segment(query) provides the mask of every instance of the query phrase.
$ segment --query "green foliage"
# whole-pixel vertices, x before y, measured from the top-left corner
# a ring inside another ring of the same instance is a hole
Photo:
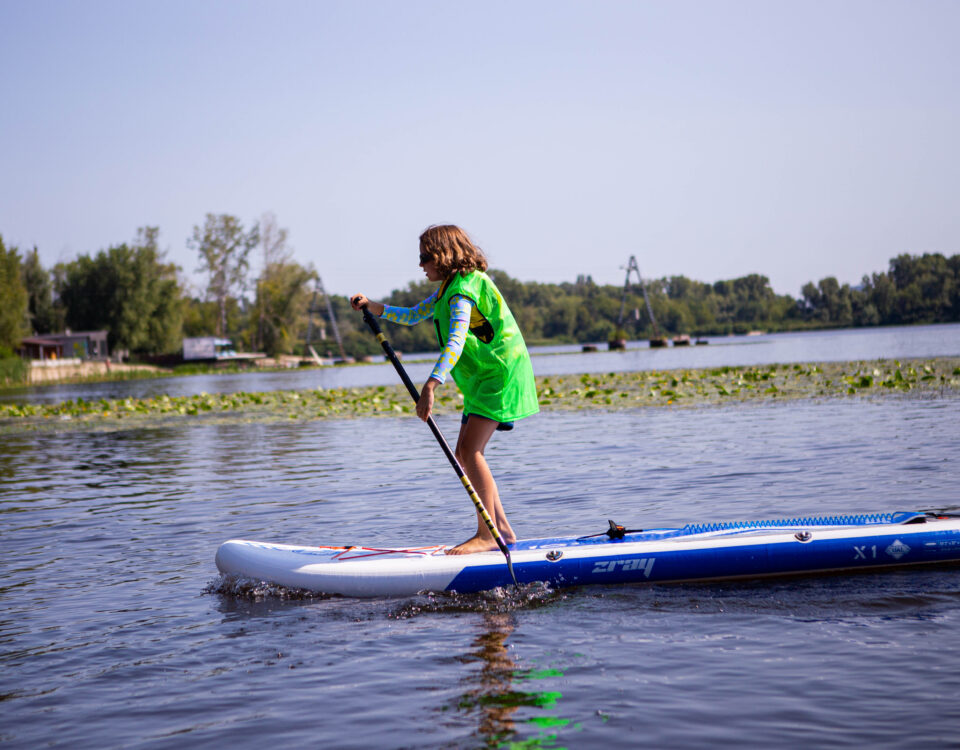
[[[185,299],[184,305],[183,332],[183,337],[197,337],[212,336],[217,329],[219,313],[219,309],[216,301],[207,301],[195,298]],[[228,326],[235,331],[241,319],[238,301],[231,298],[228,302]]]
[[[783,330],[802,328],[960,321],[960,254],[946,259],[943,255],[903,256],[891,260],[891,272],[864,278],[862,288],[856,290],[832,277],[804,285],[801,300],[772,291],[767,277],[757,274],[707,284],[681,276],[645,281],[654,313],[663,334],[718,335],[747,332],[754,329]],[[589,275],[580,276],[575,283],[547,284],[517,281],[500,269],[489,272],[509,304],[528,343],[601,341],[611,338],[648,338],[654,334],[640,288],[629,288],[625,302],[626,317],[620,330],[616,328],[624,287],[596,284]],[[389,326],[388,337],[398,350],[429,351],[437,348],[433,325],[426,323],[414,327]],[[359,346],[366,332],[359,315],[349,310],[346,299],[341,297],[338,321],[344,309],[342,328],[360,334],[349,338],[348,352],[357,355],[368,352],[369,346]],[[413,306],[427,297],[436,286],[423,280],[391,293],[384,302],[400,306]]]
[[[157,247],[157,228],[145,228],[138,232],[137,244],[115,246],[92,257],[84,255],[61,267],[56,274],[59,298],[65,309],[65,324],[76,330],[107,330],[110,349],[120,348],[145,353],[163,353],[176,351],[181,345],[183,306],[176,265],[162,263],[162,256]]]
[[[932,398],[957,395],[960,391],[958,358],[937,358],[902,363],[883,360],[821,363],[778,368],[728,367],[692,370],[652,371],[544,377],[537,378],[537,392],[544,411],[595,409],[614,410],[641,407],[668,408],[748,401],[854,397],[876,399],[890,396]],[[62,431],[67,422],[79,429],[89,429],[92,424],[118,429],[155,424],[169,425],[170,420],[201,419],[222,423],[257,420],[308,420],[330,418],[388,416],[413,413],[413,405],[405,388],[399,385],[362,388],[208,394],[174,397],[166,395],[147,398],[72,400],[59,403],[0,403],[0,429],[16,428],[15,422],[31,430],[44,426]],[[436,414],[448,414],[462,407],[454,389],[441,389],[436,404]]]
[[[18,250],[14,247],[7,250],[0,235],[0,309],[0,347],[5,347],[12,351],[18,348],[23,337],[29,334],[28,322],[28,295],[22,279],[21,260]]]
[[[29,364],[18,356],[4,356],[0,350],[0,386],[20,385],[26,383],[29,370]]]
[[[59,331],[63,329],[63,308],[54,304],[52,291],[53,287],[51,273],[42,267],[39,258],[38,250],[35,246],[32,251],[28,253],[24,259],[21,271],[23,282],[28,294],[28,310],[31,330],[37,334],[45,334]]]
[[[279,227],[275,215],[269,211],[262,216],[259,228],[259,240],[262,251],[262,272],[255,286],[255,299],[249,316],[248,337],[254,350],[266,352],[270,356],[293,353],[297,349],[301,334],[308,324],[308,316],[311,303],[311,293],[308,287],[310,281],[317,278],[316,272],[310,267],[304,267],[292,260],[292,253],[287,246],[287,230]]]
[[[383,353],[380,345],[367,329],[363,331],[349,328],[345,330],[341,325],[341,336],[345,351],[348,356],[356,357],[375,356]],[[329,339],[326,344],[325,350],[315,343],[314,347],[320,354],[335,355],[335,343]],[[387,333],[395,350],[401,353],[406,349],[400,345],[396,344],[393,335],[396,327]],[[438,348],[434,345],[434,349]]]
[[[307,285],[316,275],[312,269],[304,267],[293,261],[268,263],[257,283],[254,308],[256,335],[254,348],[261,349],[271,356],[292,353],[305,327],[305,317],[311,301],[311,293]]]
[[[888,272],[865,276],[859,288],[851,288],[848,284],[840,285],[834,277],[823,278],[816,286],[811,282],[803,287],[800,305],[803,319],[824,326],[858,326],[948,322],[960,320],[960,254],[948,258],[940,254],[925,254],[919,257],[903,254],[891,260]]]
[[[26,361],[15,355],[12,349],[6,346],[0,345],[0,386],[20,385],[26,382],[29,371],[29,366]]]
[[[303,351],[310,299],[309,283],[316,272],[295,262],[285,245],[286,233],[268,213],[247,232],[235,216],[207,214],[204,227],[195,227],[190,243],[200,254],[201,269],[209,274],[208,300],[183,298],[173,265],[164,264],[157,248],[157,228],[142,229],[134,245],[121,245],[44,271],[35,248],[22,261],[16,249],[6,250],[0,240],[0,342],[14,348],[31,328],[39,333],[61,330],[66,324],[75,329],[108,329],[110,345],[146,353],[178,352],[183,336],[225,335],[241,349],[263,350],[272,355]],[[756,274],[708,283],[677,276],[645,280],[653,313],[663,335],[721,335],[751,331],[960,321],[960,255],[903,255],[891,259],[888,272],[867,275],[856,289],[830,276],[803,286],[800,299],[774,293],[766,276]],[[569,283],[521,282],[494,268],[489,273],[503,293],[528,343],[586,343],[618,338],[648,339],[655,333],[639,286],[631,286],[624,297],[622,285],[598,285],[586,274]],[[345,297],[329,297],[348,356],[377,355],[382,351]],[[384,329],[397,352],[437,351],[435,328],[430,321],[411,327],[384,323]],[[383,302],[400,306],[415,306],[437,287],[424,279],[393,291]],[[263,271],[252,291],[252,301],[243,295],[250,251],[260,241],[263,248]],[[322,343],[311,333],[312,345],[323,356],[338,354],[332,337]],[[621,301],[626,314],[619,329]]]

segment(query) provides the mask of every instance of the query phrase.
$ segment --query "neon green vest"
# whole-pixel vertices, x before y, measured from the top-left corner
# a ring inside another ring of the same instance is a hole
[[[494,283],[484,272],[474,271],[465,276],[455,273],[442,284],[434,310],[434,318],[439,344],[444,347],[450,321],[449,299],[457,293],[474,301],[469,329],[461,356],[451,373],[464,396],[464,413],[482,416],[501,422],[513,421],[537,413],[539,409],[531,361],[517,323]]]

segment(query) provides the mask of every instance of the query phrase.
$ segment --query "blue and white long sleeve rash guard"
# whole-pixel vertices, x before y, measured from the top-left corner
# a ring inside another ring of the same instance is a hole
[[[454,295],[450,300],[450,322],[446,344],[430,376],[442,384],[461,356],[468,331],[473,301],[461,295]],[[381,318],[403,325],[414,325],[433,316],[439,292],[439,288],[425,300],[412,308],[397,307],[385,305]]]

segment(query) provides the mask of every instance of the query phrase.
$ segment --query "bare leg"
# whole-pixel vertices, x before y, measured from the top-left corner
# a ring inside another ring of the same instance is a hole
[[[466,424],[462,424],[455,452],[457,458],[463,468],[505,543],[509,544],[516,541],[516,537],[510,525],[502,506],[495,481],[484,456],[484,450],[498,423],[496,421],[470,414]],[[447,554],[465,554],[498,549],[496,542],[479,513],[477,515],[478,527],[476,535],[463,543],[449,550]]]

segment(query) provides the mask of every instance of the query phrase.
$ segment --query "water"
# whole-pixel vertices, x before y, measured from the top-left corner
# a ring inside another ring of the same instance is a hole
[[[756,365],[886,358],[891,359],[960,355],[960,328],[959,324],[836,330],[750,336],[708,338],[709,345],[650,350],[646,342],[629,342],[626,351],[582,353],[580,344],[531,348],[536,375],[554,375]],[[398,383],[396,372],[390,363],[355,367],[332,367],[274,372],[188,376],[102,383],[68,384],[28,388],[0,393],[0,401],[46,403],[81,398],[86,399],[196,395],[203,392],[222,393],[321,388],[339,388],[390,385]],[[423,353],[406,357],[404,365],[414,382],[423,382],[429,375],[435,360]]]
[[[197,424],[113,433],[49,432],[5,436],[0,448],[0,652],[1,744],[10,747],[236,748],[283,747],[389,748],[789,746],[834,747],[957,747],[960,685],[960,569],[949,568],[750,583],[600,587],[469,596],[432,595],[374,600],[292,596],[282,591],[239,592],[219,579],[212,560],[218,543],[231,537],[341,544],[404,544],[463,540],[474,523],[470,503],[424,427],[413,419],[382,419],[227,425]],[[960,399],[795,402],[673,410],[542,414],[494,438],[488,451],[511,519],[520,536],[602,531],[609,517],[628,526],[937,507],[958,509]],[[453,436],[458,420],[445,416],[440,427]]]

